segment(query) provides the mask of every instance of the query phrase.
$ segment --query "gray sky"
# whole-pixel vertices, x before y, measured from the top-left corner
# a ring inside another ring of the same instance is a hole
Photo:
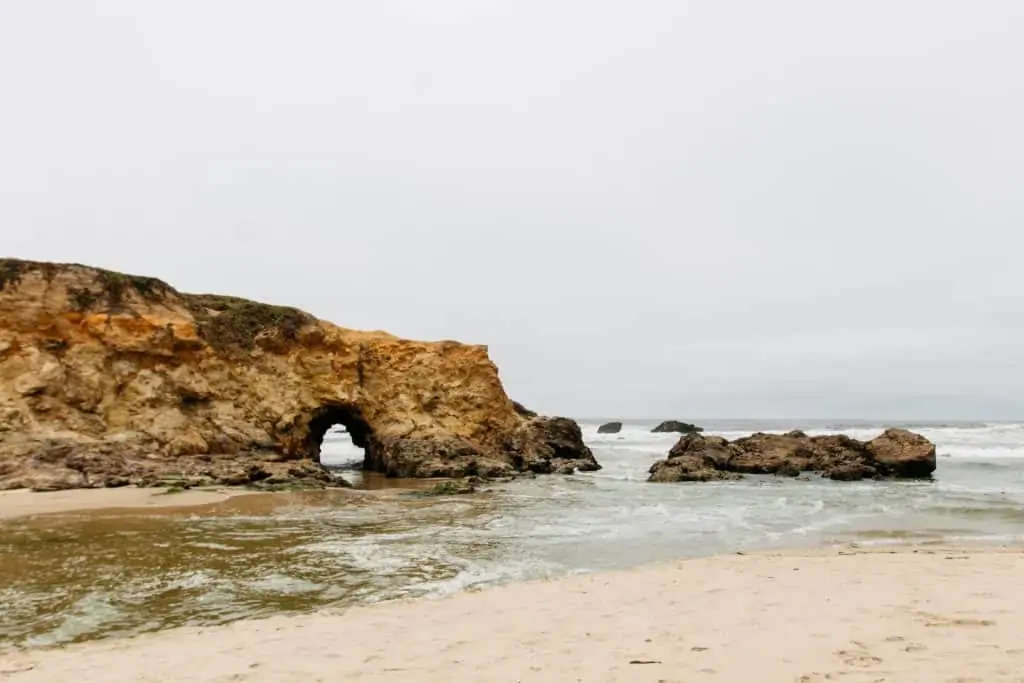
[[[183,290],[230,293],[300,307],[348,327],[385,329],[412,338],[451,338],[489,345],[511,395],[541,410],[581,416],[1011,418],[1024,416],[1024,271],[1020,268],[1024,219],[1024,3],[1018,0],[690,1],[269,0],[9,0],[0,4],[0,253],[27,258],[76,261],[162,277]]]

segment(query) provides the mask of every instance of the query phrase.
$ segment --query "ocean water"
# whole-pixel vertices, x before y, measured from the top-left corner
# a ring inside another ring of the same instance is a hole
[[[176,626],[223,623],[237,619],[410,597],[428,597],[510,581],[625,568],[670,559],[763,548],[848,544],[989,542],[1014,545],[1024,541],[1024,423],[903,423],[938,444],[939,463],[933,482],[838,482],[752,476],[737,482],[654,484],[645,482],[648,466],[666,453],[679,436],[650,433],[654,421],[628,423],[618,435],[597,435],[598,421],[584,421],[584,436],[605,468],[596,473],[542,477],[491,486],[477,495],[426,499],[414,491],[423,484],[365,477],[355,468],[362,454],[340,432],[327,435],[321,459],[366,490],[241,497],[203,510],[94,512],[10,521],[0,528],[0,648],[56,644],[137,633]],[[887,425],[871,423],[704,421],[708,433],[735,438],[755,432],[801,428],[810,433],[845,433],[860,439],[873,438]]]

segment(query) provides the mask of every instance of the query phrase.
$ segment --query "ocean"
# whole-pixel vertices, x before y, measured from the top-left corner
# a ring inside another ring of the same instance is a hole
[[[210,510],[87,512],[0,523],[0,647],[49,645],[132,634],[182,625],[216,624],[247,618],[403,598],[436,596],[498,583],[620,569],[678,558],[769,548],[842,544],[975,543],[1020,544],[1024,539],[1024,423],[887,423],[819,421],[701,421],[708,433],[735,438],[755,432],[800,428],[812,434],[841,432],[862,440],[874,437],[887,426],[906,426],[938,444],[938,467],[933,482],[839,482],[752,476],[736,482],[651,484],[644,481],[650,464],[665,455],[679,435],[650,433],[655,421],[627,422],[619,435],[598,435],[596,419],[580,423],[603,469],[595,473],[540,477],[490,485],[476,495],[435,498],[416,495],[417,484],[364,476],[357,468],[361,453],[343,433],[329,432],[321,458],[359,486],[380,489],[372,493],[341,491],[234,498]]]

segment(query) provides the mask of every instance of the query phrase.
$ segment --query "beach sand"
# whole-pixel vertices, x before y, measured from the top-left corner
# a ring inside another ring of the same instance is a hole
[[[118,488],[79,489],[49,492],[35,492],[24,489],[0,491],[0,520],[37,515],[104,509],[139,508],[170,508],[205,505],[221,502],[237,496],[258,493],[242,489],[221,488],[193,489],[170,493],[165,488],[146,488],[124,487]]]
[[[127,639],[0,655],[0,679],[13,683],[62,683],[66,681],[243,682],[386,681],[419,683],[514,682],[711,682],[762,683],[778,681],[913,682],[1024,681],[1024,556],[1019,549],[926,549],[890,551],[831,550],[720,556],[622,572],[512,585],[431,600],[405,601],[292,617],[281,616],[208,628],[186,628]]]

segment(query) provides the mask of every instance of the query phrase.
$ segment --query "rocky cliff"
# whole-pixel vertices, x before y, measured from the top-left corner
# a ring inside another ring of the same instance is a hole
[[[342,423],[366,454],[365,468],[396,476],[505,475],[515,471],[558,472],[599,468],[572,420],[538,417],[508,400],[486,348],[447,341],[429,343],[404,340],[385,333],[346,330],[296,309],[223,296],[182,294],[160,280],[76,265],[0,259],[0,488],[52,489],[182,481],[193,485],[331,481],[317,460],[325,430]]]
[[[670,482],[734,479],[744,474],[770,474],[796,476],[803,472],[816,472],[835,480],[859,480],[867,478],[929,478],[936,467],[936,446],[923,436],[901,429],[889,429],[874,439],[864,442],[842,435],[809,436],[800,431],[778,434],[759,433],[730,442],[721,437],[692,434],[684,436],[673,446],[666,459],[658,461],[651,466],[649,481]]]

